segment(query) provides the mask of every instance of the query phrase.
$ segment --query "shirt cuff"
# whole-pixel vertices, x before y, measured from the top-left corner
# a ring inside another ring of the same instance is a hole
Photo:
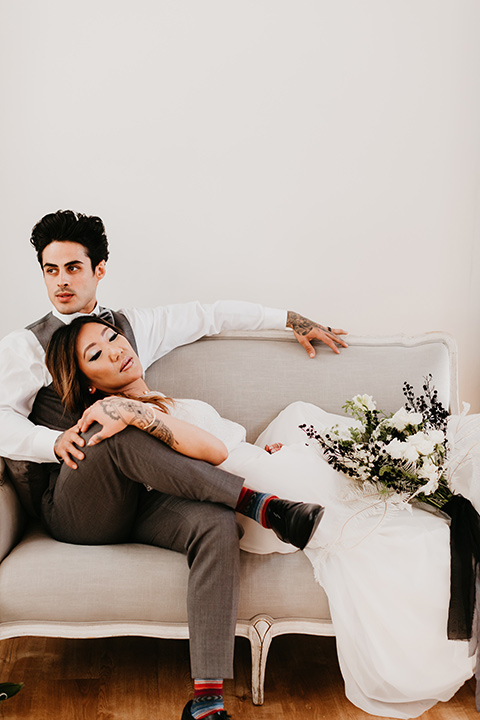
[[[264,325],[262,329],[266,329],[285,330],[286,328],[287,314],[287,310],[281,310],[273,308],[264,307]]]
[[[60,463],[60,460],[54,452],[54,445],[57,439],[62,433],[61,431],[56,431],[45,427],[37,426],[36,435],[33,442],[32,447],[34,458],[31,459],[35,462],[51,462]]]

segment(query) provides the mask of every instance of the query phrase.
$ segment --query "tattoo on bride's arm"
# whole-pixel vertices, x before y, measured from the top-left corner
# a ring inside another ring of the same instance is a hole
[[[148,428],[149,424],[152,424],[151,417],[152,419],[152,413],[155,414],[155,411],[150,407],[139,401],[125,399],[122,403],[121,407],[127,412],[133,415],[133,424],[140,429],[144,430]]]
[[[164,424],[160,418],[155,417],[154,421],[150,425],[150,427],[146,428],[146,431],[158,439],[164,442],[165,444],[174,449],[176,444],[178,444],[171,429]]]
[[[104,413],[113,420],[122,420],[127,424],[133,424],[140,429],[144,429],[148,425],[151,418],[149,414],[149,408],[144,404],[134,400],[126,399],[117,397],[113,398],[106,398],[100,401],[100,404]]]
[[[302,335],[307,335],[314,327],[319,328],[324,331],[328,332],[327,328],[297,313],[292,311],[288,311],[287,315],[287,319],[286,326],[292,328],[297,334]]]
[[[146,431],[172,448],[178,444],[171,430],[162,421],[151,407],[135,400],[124,398],[114,397],[116,398],[106,398],[100,402],[103,412],[109,417],[114,420],[122,420],[127,424],[131,424],[140,429]],[[152,412],[155,416],[152,422]]]

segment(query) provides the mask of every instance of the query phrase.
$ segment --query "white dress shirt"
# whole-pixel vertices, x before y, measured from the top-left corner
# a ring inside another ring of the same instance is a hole
[[[28,419],[38,391],[51,383],[52,379],[45,366],[45,353],[33,332],[23,329],[9,334],[0,341],[0,365],[2,372],[0,387],[0,455],[15,460],[30,460],[36,462],[59,462],[53,450],[54,444],[60,432],[32,424]],[[175,348],[192,342],[203,336],[214,335],[226,330],[251,330],[284,329],[286,325],[286,311],[267,308],[257,304],[237,301],[219,301],[208,306],[195,302],[144,309],[121,309],[131,324],[137,344],[139,358],[145,371],[155,361]],[[66,324],[81,314],[62,315],[54,309],[52,313]]]

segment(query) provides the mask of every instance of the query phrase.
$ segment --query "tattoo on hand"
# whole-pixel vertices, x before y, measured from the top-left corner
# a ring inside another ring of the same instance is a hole
[[[109,399],[105,399],[100,401],[99,402],[100,406],[105,414],[112,419],[115,420],[123,419],[121,414],[118,409],[117,403]]]
[[[319,328],[323,331],[328,332],[327,328],[293,311],[288,311],[286,326],[292,328],[298,335],[306,335],[315,328]]]

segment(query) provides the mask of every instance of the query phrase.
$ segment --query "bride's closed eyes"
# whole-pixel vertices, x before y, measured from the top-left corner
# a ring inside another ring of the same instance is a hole
[[[102,353],[101,349],[96,350],[91,356],[88,356],[88,351],[94,347],[96,343],[91,343],[84,349],[83,356],[89,363],[97,360],[101,357]],[[115,341],[119,337],[119,333],[109,328],[105,328],[101,334],[104,340],[111,343]]]

